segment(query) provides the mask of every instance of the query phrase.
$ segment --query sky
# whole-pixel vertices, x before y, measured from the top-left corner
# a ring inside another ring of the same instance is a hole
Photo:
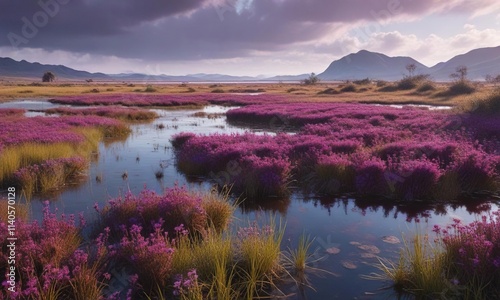
[[[112,74],[134,72],[155,75],[159,74],[178,75],[201,73],[212,73],[255,76],[290,75],[324,71],[332,61],[363,49],[393,56],[411,56],[429,67],[476,48],[500,46],[500,1],[496,0],[225,0],[0,0],[0,57],[50,64],[62,64],[76,69]]]

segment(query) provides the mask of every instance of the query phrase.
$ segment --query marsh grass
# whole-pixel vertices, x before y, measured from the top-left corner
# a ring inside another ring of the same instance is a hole
[[[202,199],[202,206],[206,212],[208,225],[210,228],[214,228],[215,231],[219,233],[226,229],[231,221],[234,212],[237,206],[237,201],[230,203],[230,188],[224,187],[220,193],[217,190],[213,189],[209,192],[203,194]]]
[[[446,266],[449,264],[440,246],[429,241],[428,235],[423,235],[418,232],[410,242],[405,238],[403,238],[403,248],[400,254],[398,264],[387,259],[379,258],[379,263],[375,266],[383,273],[364,276],[368,279],[388,280],[392,282],[394,287],[397,292],[402,292],[414,295],[419,299],[429,299],[444,296],[448,292],[453,292],[449,289],[450,284],[447,278]]]
[[[240,273],[243,280],[243,288],[246,299],[252,299],[257,295],[261,295],[266,293],[266,288],[277,288],[274,283],[275,278],[276,280],[284,270],[282,263],[282,255],[280,247],[284,232],[284,224],[276,225],[275,220],[271,217],[270,225],[260,228],[255,224],[246,228],[242,228],[239,233],[240,241],[238,245],[239,259],[238,264]]]
[[[288,248],[289,259],[293,268],[297,272],[304,272],[308,266],[308,263],[310,263],[310,259],[312,255],[309,251],[311,246],[315,239],[308,236],[302,234],[299,239],[298,244],[296,249]]]
[[[34,164],[40,163],[46,160],[63,157],[64,158],[74,155],[76,149],[73,145],[66,143],[47,144],[27,143],[22,145],[7,147],[0,154],[0,183],[12,178],[11,177],[14,172],[20,168]]]
[[[83,142],[77,143],[60,142],[58,143],[25,143],[17,145],[8,146],[0,152],[0,184],[17,183],[22,187],[24,193],[28,198],[36,192],[45,192],[56,189],[60,187],[80,173],[86,170],[88,165],[87,162],[91,159],[92,153],[97,153],[99,142],[106,137],[120,137],[128,135],[130,129],[124,125],[118,126],[94,127],[82,128],[75,128],[72,130],[83,137]],[[76,159],[78,157],[83,159]]]
[[[107,287],[100,279],[99,281],[100,273],[98,264],[94,264],[92,265],[84,265],[80,268],[78,272],[74,272],[74,276],[69,282],[72,289],[72,299],[77,300],[100,299],[102,298],[104,289]]]
[[[498,88],[489,94],[482,97],[474,101],[472,107],[468,109],[476,114],[491,115],[498,115],[500,112],[500,90]]]

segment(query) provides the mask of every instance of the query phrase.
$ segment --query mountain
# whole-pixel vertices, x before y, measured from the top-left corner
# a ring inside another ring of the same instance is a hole
[[[449,75],[455,72],[456,68],[462,65],[467,67],[468,71],[468,78],[472,80],[484,80],[486,74],[495,75],[500,74],[500,46],[497,47],[481,48],[473,50],[461,55],[456,56],[446,62],[440,63],[430,68],[430,75],[436,80],[450,80]]]
[[[309,74],[301,74],[299,75],[280,75],[268,78],[267,79],[267,80],[272,81],[300,81],[305,79],[309,77],[311,75]]]
[[[326,70],[317,76],[323,80],[348,80],[369,78],[394,81],[400,79],[407,73],[406,66],[411,63],[416,65],[416,74],[430,74],[433,80],[450,81],[450,74],[454,73],[457,67],[463,65],[468,68],[468,78],[475,80],[483,80],[487,74],[496,75],[500,74],[500,46],[488,48],[479,48],[454,57],[445,62],[441,62],[430,68],[410,57],[390,57],[384,54],[372,52],[365,50],[350,54],[332,62]],[[77,70],[61,65],[46,65],[35,62],[31,63],[24,60],[18,61],[8,58],[0,58],[0,77],[15,77],[40,79],[44,72],[53,71],[59,79],[81,80],[85,79],[148,82],[166,82],[170,81],[177,82],[233,82],[256,81],[299,81],[307,78],[310,74],[290,75],[283,75],[266,78],[262,76],[253,77],[249,76],[234,76],[219,74],[207,74],[203,73],[184,75],[150,75],[138,73],[113,74],[93,73]]]
[[[327,69],[322,73],[318,75],[321,80],[335,80],[358,79],[370,78],[388,80],[399,80],[406,72],[405,67],[409,64],[414,64],[417,66],[416,73],[420,74],[429,73],[429,68],[410,57],[390,57],[383,54],[362,50],[356,53],[350,54],[342,58],[331,63]]]
[[[31,63],[24,60],[20,61],[16,61],[10,58],[0,58],[0,76],[13,77],[36,78],[41,78],[46,71],[52,71],[58,78],[71,79],[110,79],[108,75],[101,73],[93,73],[75,70],[62,65],[45,65],[37,62]]]

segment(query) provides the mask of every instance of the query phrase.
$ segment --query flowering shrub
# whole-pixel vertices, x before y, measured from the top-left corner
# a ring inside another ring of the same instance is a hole
[[[164,220],[160,218],[157,222],[153,224],[154,232],[145,238],[142,232],[142,227],[137,225],[133,225],[127,230],[125,230],[125,234],[120,243],[120,247],[119,256],[128,262],[138,276],[142,287],[149,291],[153,290],[154,288],[166,286],[171,276],[173,252],[175,251],[168,238],[168,234],[162,230]]]
[[[277,194],[262,188],[268,178],[256,176],[252,161],[274,159],[274,163],[281,166],[287,164],[286,172],[274,171],[275,176],[281,176],[280,183],[291,182],[290,178],[309,186],[312,182],[316,191],[329,193],[355,190],[364,195],[383,195],[388,197],[404,199],[422,199],[443,198],[444,194],[439,192],[440,188],[448,190],[446,194],[455,197],[464,192],[469,193],[482,190],[498,191],[499,162],[498,143],[489,133],[489,140],[476,140],[479,125],[471,123],[470,118],[453,115],[449,113],[428,111],[419,109],[402,109],[380,106],[340,103],[280,103],[276,104],[255,104],[227,111],[228,121],[255,123],[272,128],[276,118],[299,131],[295,134],[279,133],[275,136],[247,134],[196,136],[189,134],[181,134],[173,140],[177,150],[177,168],[186,174],[208,176],[226,171],[229,163],[236,162],[243,172],[226,177],[226,182],[243,191],[260,190],[265,194]],[[485,119],[485,123],[497,123],[490,119]],[[478,124],[483,121],[474,119]]]
[[[78,249],[82,241],[80,234],[80,227],[75,224],[75,220],[73,215],[68,216],[62,215],[58,218],[55,213],[50,211],[48,202],[45,202],[43,212],[43,219],[41,223],[34,221],[30,223],[20,220],[16,221],[16,264],[17,278],[16,291],[12,293],[5,289],[0,292],[0,299],[102,299],[102,290],[106,281],[105,275],[102,268],[103,256],[106,254],[101,251],[87,252]],[[6,223],[0,223],[0,244],[3,249],[7,249],[8,239],[8,232]],[[7,263],[8,255],[3,250],[0,255],[0,274],[7,274]],[[101,249],[105,242],[102,238],[93,242],[95,249]],[[7,281],[2,278],[2,286],[8,285]],[[87,291],[84,295],[81,291]]]
[[[114,238],[123,231],[123,228],[141,228],[142,232],[147,235],[156,232],[158,224],[158,220],[162,219],[161,226],[163,231],[174,233],[174,227],[184,224],[189,232],[194,233],[199,233],[205,230],[207,223],[207,218],[206,213],[203,208],[201,197],[189,192],[185,188],[177,187],[166,190],[164,194],[160,195],[152,191],[146,189],[137,195],[129,193],[124,196],[113,199],[109,201],[109,205],[105,207],[100,211],[101,221],[101,227],[109,227],[111,230],[111,234]]]
[[[18,117],[24,115],[25,112],[27,112],[23,109],[5,108],[0,108],[0,118],[3,118],[15,116]]]
[[[165,107],[174,106],[202,106],[210,104],[229,106],[236,106],[253,104],[258,103],[274,103],[285,102],[286,100],[283,96],[275,95],[252,95],[230,94],[204,94],[190,95],[168,94],[113,94],[108,94],[104,95],[84,95],[61,97],[49,100],[53,103],[75,105],[112,105],[135,106],[141,107],[144,106],[161,106]]]
[[[456,278],[458,284],[487,290],[484,295],[488,296],[488,291],[495,291],[500,283],[500,211],[495,211],[477,221],[471,223],[467,225],[463,224],[460,220],[454,219],[453,223],[443,228],[435,225],[433,230],[443,242],[446,255],[450,261],[449,267],[452,275]]]
[[[14,173],[14,177],[17,182],[27,194],[37,191],[41,191],[42,192],[61,187],[69,179],[75,177],[79,173],[86,169],[88,163],[83,157],[72,157],[70,158],[61,158],[48,160],[40,164],[36,164],[21,168]]]

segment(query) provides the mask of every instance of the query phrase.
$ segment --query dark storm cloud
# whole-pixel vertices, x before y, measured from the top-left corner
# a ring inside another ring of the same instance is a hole
[[[361,21],[379,22],[409,15],[420,15],[441,10],[470,10],[467,0],[454,0],[446,2],[446,7],[437,0],[289,0],[240,0],[239,4],[247,7],[236,12],[237,0],[40,0],[44,3],[53,3],[52,7],[59,6],[58,11],[48,18],[45,26],[35,26],[38,33],[23,40],[14,40],[14,35],[23,38],[23,28],[27,20],[34,23],[36,14],[44,11],[38,1],[16,0],[0,0],[0,46],[9,46],[14,41],[21,47],[43,48],[49,50],[64,50],[133,58],[146,58],[150,60],[228,58],[244,56],[251,51],[271,51],[282,50],[296,43],[313,41],[345,25]],[[479,0],[483,6],[495,0]]]

